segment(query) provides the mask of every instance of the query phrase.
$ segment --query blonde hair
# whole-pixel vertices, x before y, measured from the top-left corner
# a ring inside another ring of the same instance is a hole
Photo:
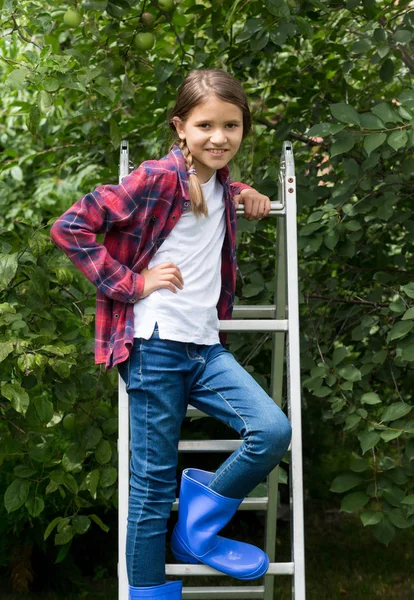
[[[219,69],[199,69],[188,72],[178,92],[175,105],[170,112],[169,125],[174,135],[174,141],[171,145],[169,152],[176,143],[183,154],[187,170],[193,168],[193,159],[185,140],[181,140],[178,135],[173,121],[173,117],[179,117],[184,123],[192,109],[206,101],[209,97],[214,96],[223,101],[237,105],[243,112],[243,140],[251,130],[251,115],[246,95],[239,81],[230,74]],[[192,209],[195,216],[208,215],[208,210],[200,183],[196,175],[192,173],[188,175],[189,179],[189,193]]]

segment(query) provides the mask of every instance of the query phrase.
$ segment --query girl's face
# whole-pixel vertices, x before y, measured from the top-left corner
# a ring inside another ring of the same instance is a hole
[[[221,100],[214,96],[210,96],[206,101],[192,109],[184,122],[176,116],[173,120],[178,134],[181,140],[186,140],[187,146],[190,150],[200,183],[205,183],[211,178],[215,171],[227,165],[237,152],[241,144],[243,133],[243,114],[241,109],[236,105]],[[215,154],[213,150],[221,150]]]

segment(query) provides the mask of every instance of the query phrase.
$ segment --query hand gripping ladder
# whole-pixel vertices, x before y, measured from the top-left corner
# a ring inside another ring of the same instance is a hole
[[[280,407],[282,402],[284,359],[286,355],[287,377],[287,398],[288,414],[292,427],[292,438],[290,448],[289,478],[291,538],[291,561],[284,563],[275,562],[279,469],[275,468],[267,477],[267,496],[259,498],[247,497],[240,506],[240,510],[262,510],[266,512],[265,550],[271,561],[262,586],[183,587],[183,599],[255,599],[274,600],[274,575],[292,575],[292,600],[305,600],[305,580],[301,416],[299,331],[296,207],[296,186],[294,160],[291,142],[284,142],[281,157],[278,191],[278,200],[271,203],[270,215],[279,217],[276,244],[276,284],[274,305],[244,306],[235,306],[232,321],[220,321],[220,331],[229,332],[244,331],[273,333],[273,340],[270,395]],[[128,585],[125,555],[129,489],[129,401],[124,382],[119,374],[119,436],[118,440],[119,468],[119,558],[118,566],[119,600],[128,600]],[[240,440],[221,440],[179,441],[179,452],[233,452],[242,444]],[[190,575],[224,575],[205,565],[166,564],[166,574],[184,577]],[[119,177],[120,182],[134,167],[129,163],[129,143],[125,140],[121,142]],[[186,417],[207,416],[189,405]],[[237,215],[243,215],[243,208],[238,208]],[[172,509],[177,511],[178,503],[177,499]]]

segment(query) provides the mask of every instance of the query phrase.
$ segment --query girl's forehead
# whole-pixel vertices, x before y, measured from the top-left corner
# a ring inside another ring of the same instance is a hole
[[[198,120],[202,119],[210,121],[220,121],[241,120],[243,114],[241,108],[235,104],[229,102],[225,102],[220,99],[214,97],[209,99],[193,108],[187,117],[192,120]]]

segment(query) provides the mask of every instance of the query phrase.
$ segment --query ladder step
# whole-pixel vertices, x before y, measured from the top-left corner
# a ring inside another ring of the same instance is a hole
[[[232,452],[238,449],[242,443],[242,440],[197,440],[193,441],[180,441],[177,449],[181,452]]]
[[[233,317],[240,318],[261,318],[274,319],[276,315],[276,305],[234,305],[233,310]]]
[[[237,510],[246,510],[244,511],[253,510],[262,510],[266,511],[268,506],[269,500],[267,496],[266,497],[249,497],[245,498]],[[176,500],[173,502],[172,509],[174,511],[178,510],[179,500],[177,497]]]
[[[274,215],[278,216],[286,214],[285,213],[285,207],[283,202],[275,201],[271,201],[270,204],[270,210],[267,216]],[[244,215],[244,206],[240,205],[236,210],[236,215],[240,216]]]
[[[288,331],[288,320],[264,319],[260,320],[254,319],[249,320],[237,319],[230,320],[220,320],[220,331],[227,332],[243,331],[256,332],[267,332]]]
[[[176,576],[205,576],[209,575],[223,576],[223,573],[212,568],[206,565],[200,564],[193,565],[191,564],[166,564],[166,574]],[[287,563],[270,563],[269,568],[265,575],[292,575],[294,571],[294,562],[289,562]]]
[[[242,440],[195,440],[187,441],[179,441],[178,448],[179,452],[233,452],[239,448],[243,442]],[[291,451],[291,442],[287,450]]]
[[[209,586],[207,587],[183,587],[182,595],[184,599],[189,600],[208,599],[221,600],[227,598],[234,598],[238,600],[252,600],[264,598],[264,586],[229,586],[217,587]]]

